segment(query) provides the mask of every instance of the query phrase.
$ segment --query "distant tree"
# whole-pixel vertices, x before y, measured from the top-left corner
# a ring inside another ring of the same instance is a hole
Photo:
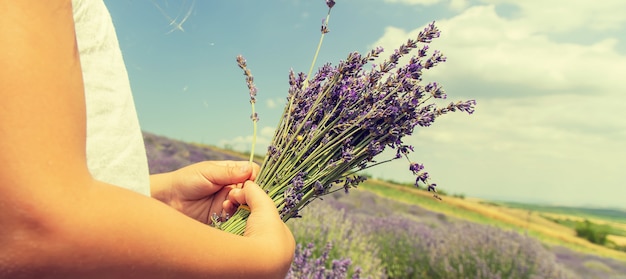
[[[582,222],[580,222],[576,225],[575,229],[577,236],[588,240],[593,243],[602,245],[606,245],[607,241],[607,234],[608,234],[606,229],[593,223],[586,219]]]

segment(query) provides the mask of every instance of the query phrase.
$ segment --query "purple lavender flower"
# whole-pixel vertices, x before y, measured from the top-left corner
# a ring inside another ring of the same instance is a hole
[[[256,101],[257,89],[254,83],[254,78],[251,73],[247,68],[247,62],[245,58],[241,55],[238,55],[236,60],[237,60],[238,65],[243,71],[244,69],[244,74],[246,77],[246,83],[248,88],[249,88],[250,97],[250,101],[253,105]]]
[[[420,58],[422,57],[425,57],[427,52],[429,48],[429,46],[428,45],[424,45],[420,50],[419,48],[418,55]]]
[[[332,273],[331,277],[334,278],[346,278],[349,266],[351,265],[352,261],[349,259],[340,259],[338,260],[333,260],[332,263]]]
[[[329,31],[327,26],[326,21],[325,19],[322,19],[321,32],[323,34],[329,33],[331,31]]]
[[[255,121],[259,121],[258,113],[254,112],[256,113],[251,114],[250,119],[251,117],[251,120]]]
[[[356,175],[351,177],[349,176],[347,176],[345,177],[343,186],[345,193],[348,193],[350,188],[356,188],[358,184],[359,184],[366,180],[367,178],[368,177]]]
[[[436,82],[431,82],[433,83],[429,83],[424,89],[424,91],[428,93],[435,98],[445,99],[446,97],[446,95],[443,90],[441,86]]]
[[[414,151],[414,147],[410,145],[401,145],[396,148],[396,149],[398,158],[403,156],[409,154],[409,153]]]
[[[416,163],[411,163],[409,169],[410,171],[411,169],[412,173],[416,175],[419,174],[420,171],[424,169],[424,166],[422,164]]]
[[[341,147],[341,158],[346,162],[350,162],[353,158],[353,147],[348,144],[350,143],[347,143]]]
[[[360,279],[361,277],[361,273],[362,271],[360,267],[356,267],[354,272],[351,278],[352,279]]]
[[[286,217],[288,218],[299,217],[298,212],[298,206],[301,200],[304,195],[303,190],[305,186],[305,182],[304,179],[306,175],[306,172],[299,172],[291,181],[291,187],[286,188],[283,194],[284,200],[284,205],[280,212],[281,217],[285,218]]]
[[[466,113],[471,114],[474,112],[474,108],[476,104],[476,101],[474,100],[470,100],[463,102],[459,102],[455,104],[456,109],[460,110],[461,111],[468,112]]]
[[[322,195],[327,191],[326,187],[318,180],[314,182],[314,191],[315,195],[321,196]]]
[[[316,248],[313,243],[309,243],[304,249],[301,244],[297,245],[293,261],[290,269],[285,279],[315,278],[313,279],[344,279],[347,277],[349,268],[352,263],[351,260],[346,258],[334,259],[330,262],[330,269],[328,268],[330,257],[330,253],[333,247],[332,243],[328,242],[324,248],[320,257],[316,258],[311,258]],[[355,272],[356,276],[351,278],[360,278],[359,273]]]
[[[335,4],[335,1],[333,0],[326,0],[326,3],[330,10],[331,9],[332,9]]]
[[[281,152],[280,151],[275,145],[271,145],[267,147],[269,148],[268,149],[267,156],[273,160],[277,160],[279,157]]]
[[[440,34],[440,32],[436,26],[435,27],[435,22],[432,22],[424,28],[424,30],[419,33],[418,37],[418,41],[424,43],[429,43],[435,38],[439,38]]]
[[[333,0],[326,0],[326,4],[329,8],[328,13],[326,18],[322,19],[321,31],[322,35],[323,35],[329,32],[328,27],[328,22],[331,10],[335,4],[335,1]],[[321,45],[321,40],[320,43]],[[319,51],[319,46],[318,49]]]
[[[428,172],[423,171],[416,174],[416,178],[415,185],[418,186],[420,182],[423,183],[427,183],[429,176]]]

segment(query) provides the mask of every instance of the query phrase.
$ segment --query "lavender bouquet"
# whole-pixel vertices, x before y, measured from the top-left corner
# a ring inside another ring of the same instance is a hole
[[[299,216],[299,210],[312,201],[325,195],[342,189],[347,191],[365,180],[358,172],[371,167],[404,157],[408,160],[409,169],[416,177],[415,185],[435,192],[435,184],[429,181],[429,176],[422,164],[412,162],[408,156],[414,147],[403,143],[403,138],[412,134],[416,127],[428,127],[440,116],[449,112],[462,111],[471,114],[474,110],[475,100],[452,102],[444,106],[437,106],[434,101],[447,98],[441,86],[435,82],[422,84],[422,72],[433,67],[446,60],[442,53],[436,50],[429,54],[428,44],[441,34],[434,23],[429,24],[415,39],[410,39],[396,50],[381,65],[372,65],[368,71],[364,68],[378,58],[384,50],[379,47],[364,55],[357,52],[350,53],[344,61],[340,61],[336,66],[325,64],[311,77],[311,73],[324,36],[328,31],[328,22],[334,1],[325,0],[329,9],[321,29],[322,35],[309,74],[290,72],[287,103],[256,181],[274,201],[283,221]],[[214,224],[223,230],[242,235],[249,212],[243,205],[231,218],[213,218]],[[253,123],[255,132],[258,118],[254,109],[256,90],[252,74],[248,69],[244,58],[240,55],[237,60],[245,75],[251,98]],[[375,158],[387,148],[394,149],[397,156],[380,162]],[[415,49],[416,53],[403,65],[399,65],[399,60]]]

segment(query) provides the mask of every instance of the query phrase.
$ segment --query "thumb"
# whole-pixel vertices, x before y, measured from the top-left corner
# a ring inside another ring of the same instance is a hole
[[[227,164],[212,164],[211,168],[206,168],[206,172],[203,175],[206,179],[215,184],[222,185],[228,185],[241,183],[247,180],[251,177],[252,173],[252,169],[251,165],[247,162],[237,162],[239,163]]]

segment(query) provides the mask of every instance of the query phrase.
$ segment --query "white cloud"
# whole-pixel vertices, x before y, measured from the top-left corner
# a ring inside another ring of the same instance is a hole
[[[569,31],[578,29],[605,30],[616,30],[624,27],[623,24],[626,23],[626,19],[623,15],[626,10],[626,2],[621,0],[590,1],[580,0],[553,0],[549,1],[537,0],[527,0],[523,1],[509,0],[484,0],[481,2],[492,4],[511,4],[520,8],[520,22],[534,26],[541,26],[542,30],[546,32],[558,32]]]
[[[475,97],[478,102],[476,113],[471,116],[461,114],[445,116],[432,127],[420,131],[406,142],[416,146],[418,153],[437,180],[460,192],[485,194],[494,193],[531,197],[545,194],[551,196],[545,199],[565,202],[585,199],[610,201],[613,205],[620,202],[614,195],[624,195],[626,190],[621,187],[626,181],[626,176],[620,168],[626,155],[626,94],[626,83],[622,77],[626,70],[626,55],[616,50],[621,33],[609,32],[624,23],[624,18],[615,16],[626,9],[617,7],[623,2],[607,1],[596,7],[596,2],[568,2],[508,1],[488,1],[521,5],[521,12],[512,18],[504,18],[498,14],[494,5],[474,6],[451,18],[437,21],[437,25],[442,31],[442,37],[433,42],[432,49],[441,49],[449,60],[427,74],[425,78],[440,81],[448,91],[451,99]],[[384,35],[372,45],[391,51],[422,30],[423,26],[411,31],[389,26]],[[605,31],[604,35],[592,43],[566,43],[554,37],[555,32],[569,32],[582,27]],[[386,175],[396,176],[407,173],[402,165],[396,169],[385,169]],[[603,19],[593,10],[606,12],[607,18]]]
[[[626,71],[626,58],[615,50],[617,39],[608,37],[590,46],[568,43],[557,43],[542,33],[541,27],[523,24],[518,21],[507,20],[498,16],[495,11],[495,6],[474,6],[452,19],[437,21],[437,25],[442,31],[442,37],[433,42],[433,48],[442,50],[449,59],[444,65],[432,71],[435,77],[445,76],[449,79],[475,79],[491,82],[500,82],[512,85],[527,86],[534,89],[562,90],[581,90],[579,89],[610,91],[623,84],[621,75]],[[407,31],[394,27],[388,27],[383,37],[372,45],[382,45],[387,49],[395,49],[408,38],[415,37],[422,28]]]
[[[450,1],[449,5],[452,10],[461,10],[465,8],[469,5],[467,0],[450,0]]]
[[[266,127],[262,127],[260,130],[259,136],[264,140],[262,141],[268,144],[270,144],[269,143],[273,137],[275,131],[275,127],[265,126]]]
[[[242,152],[249,152],[252,146],[253,136],[251,135],[247,135],[245,136],[238,136],[234,138],[230,139],[224,139],[219,142],[219,146],[231,149]],[[270,144],[274,134],[275,128],[273,127],[265,126],[258,129],[255,147],[255,153],[259,155],[263,155],[267,152],[267,148]]]
[[[570,204],[585,200],[597,206],[603,204],[610,205],[623,204],[621,200],[626,193],[623,186],[626,180],[622,167],[626,152],[624,147],[626,126],[623,121],[613,120],[613,128],[603,124],[603,119],[594,119],[594,115],[585,114],[584,102],[591,106],[597,106],[610,101],[575,95],[568,99],[561,99],[556,96],[541,97],[536,100],[523,100],[521,104],[516,104],[519,100],[507,99],[484,100],[480,103],[476,113],[470,116],[461,113],[444,116],[431,127],[420,129],[404,142],[415,146],[416,152],[409,157],[425,165],[435,183],[448,192],[475,195],[491,198],[539,200]],[[396,180],[410,181],[414,179],[408,170],[408,165],[403,159],[391,165],[374,171],[375,175]],[[596,131],[584,131],[586,126],[592,125],[597,121],[601,129],[611,130],[618,135],[609,136],[610,132]],[[611,110],[618,108],[618,103],[605,108]],[[626,115],[622,114],[614,118],[624,119]],[[551,107],[542,106],[542,103],[551,103]],[[584,120],[576,126],[576,120]],[[561,122],[569,123],[562,126]]]
[[[384,2],[389,3],[395,4],[414,5],[430,6],[441,3],[442,2],[448,2],[449,6],[452,10],[460,10],[468,6],[468,1],[466,0],[410,0],[384,0]]]
[[[267,99],[265,103],[268,108],[273,109],[278,107],[279,108],[283,108],[285,104],[285,99],[283,98],[275,98],[273,99]]]
[[[266,106],[271,109],[276,107],[277,106],[274,100],[272,99],[268,99],[266,102]]]

